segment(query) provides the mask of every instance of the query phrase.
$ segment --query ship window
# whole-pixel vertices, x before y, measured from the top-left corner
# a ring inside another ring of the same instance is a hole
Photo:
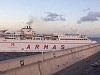
[[[57,36],[53,36],[57,38],[59,37]]]
[[[36,38],[36,40],[40,40],[40,38]]]
[[[7,39],[16,39],[14,38],[4,38]]]

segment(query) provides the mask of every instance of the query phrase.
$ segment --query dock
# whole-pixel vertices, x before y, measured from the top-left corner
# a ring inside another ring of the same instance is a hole
[[[46,53],[43,52],[39,54],[28,56],[12,59],[1,61],[0,62],[0,75],[50,75],[54,74],[55,75],[59,75],[57,74],[61,75],[63,68],[66,71],[65,69],[69,68],[74,65],[96,54],[100,53],[100,44],[96,43],[94,44],[93,44],[77,47],[64,50],[55,51],[51,51]]]

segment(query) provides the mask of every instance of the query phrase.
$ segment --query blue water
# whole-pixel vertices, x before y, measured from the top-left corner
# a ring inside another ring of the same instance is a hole
[[[22,57],[27,56],[38,54],[39,53],[27,52],[0,52],[0,61],[11,59]]]
[[[88,38],[94,41],[98,41],[96,42],[100,43],[100,37],[90,37]]]

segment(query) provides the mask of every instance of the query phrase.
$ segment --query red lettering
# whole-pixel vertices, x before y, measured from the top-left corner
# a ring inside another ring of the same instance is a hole
[[[35,49],[39,49],[40,45],[36,45],[35,48]]]
[[[56,49],[56,45],[54,45],[52,49]]]
[[[48,49],[48,45],[44,45],[44,49]]]
[[[65,45],[61,45],[61,48],[62,50],[65,49]]]
[[[15,46],[15,43],[11,43],[11,46]]]
[[[26,49],[30,49],[30,45],[28,45]]]

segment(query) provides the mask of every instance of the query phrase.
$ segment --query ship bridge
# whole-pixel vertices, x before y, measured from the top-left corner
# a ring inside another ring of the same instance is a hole
[[[27,26],[21,29],[21,34],[24,36],[21,38],[32,39],[33,35],[35,35],[35,31],[29,26]]]

